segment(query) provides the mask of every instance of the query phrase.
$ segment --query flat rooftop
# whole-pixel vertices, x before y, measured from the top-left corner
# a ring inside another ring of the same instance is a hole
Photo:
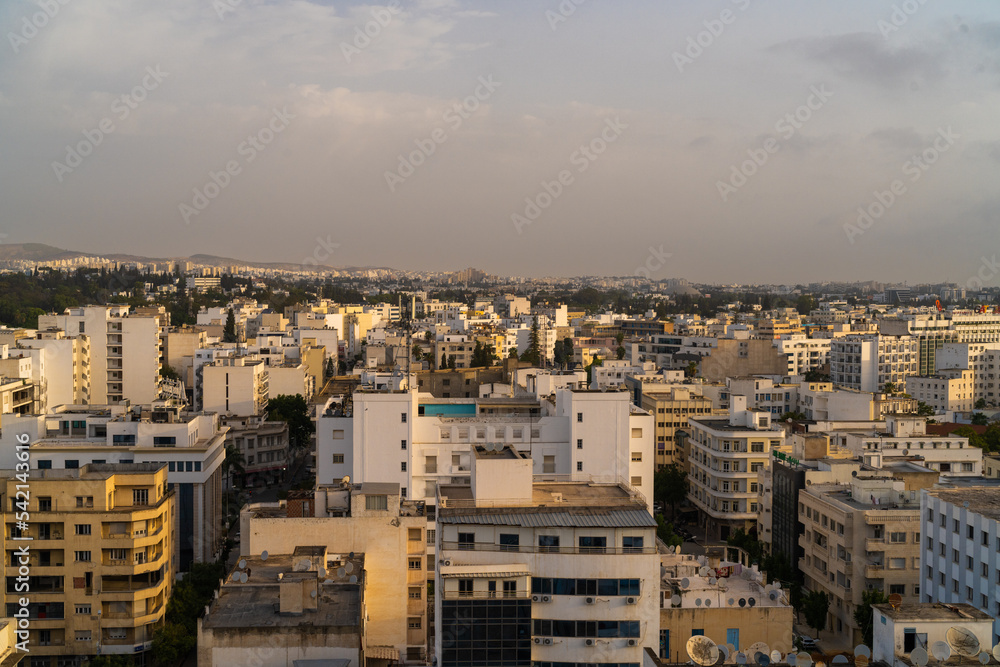
[[[995,483],[990,485],[984,484],[987,480],[980,478],[975,478],[976,485],[964,488],[937,488],[928,490],[928,494],[959,507],[966,507],[971,511],[996,521],[1000,521],[1000,480],[991,480]]]
[[[898,621],[920,620],[931,621],[943,621],[955,623],[959,623],[964,620],[987,620],[992,621],[993,617],[973,606],[965,603],[948,604],[944,603],[910,603],[901,604],[894,608],[888,604],[877,604],[871,606],[877,609],[888,617]]]

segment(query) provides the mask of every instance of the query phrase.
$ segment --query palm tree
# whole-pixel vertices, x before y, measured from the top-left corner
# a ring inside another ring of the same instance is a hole
[[[225,451],[226,455],[222,465],[223,476],[226,477],[234,473],[237,478],[241,480],[245,474],[245,469],[244,465],[245,461],[244,457],[241,451],[233,445],[227,445]],[[230,488],[234,485],[230,477]]]

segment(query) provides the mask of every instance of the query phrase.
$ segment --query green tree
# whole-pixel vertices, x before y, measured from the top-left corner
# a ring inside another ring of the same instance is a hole
[[[978,426],[986,426],[989,422],[987,415],[981,412],[975,412],[970,419],[970,424]]]
[[[1000,452],[1000,423],[994,422],[988,426],[985,432],[981,437],[984,442],[983,450],[989,452]]]
[[[674,532],[674,528],[672,523],[667,522],[662,514],[657,513],[655,519],[657,526],[657,537],[670,547],[675,547],[683,544],[683,539]]]
[[[618,333],[617,331],[615,338],[618,345],[621,346],[625,337],[623,332],[619,331]]]
[[[309,443],[310,436],[314,431],[314,425],[310,415],[309,407],[304,397],[300,394],[293,395],[279,395],[269,399],[267,405],[267,421],[283,421],[288,424],[290,444],[293,448],[298,447],[306,447]]]
[[[448,358],[446,352],[442,352],[439,368],[437,369],[442,370],[448,367]]]
[[[806,372],[804,378],[806,382],[830,382],[830,376],[821,372],[820,370],[813,369]]]
[[[616,349],[616,357],[618,360],[622,360],[625,358],[627,351],[624,346],[619,345]]]
[[[986,408],[987,404],[986,400],[983,398],[979,398],[975,403],[974,408],[977,410],[981,410]]]
[[[447,366],[449,370],[456,370],[456,355],[449,355],[447,359]]]
[[[591,363],[586,368],[587,380],[588,388],[592,381],[593,369],[596,366],[602,366],[603,362],[599,356],[595,355],[592,359]]]
[[[225,458],[221,466],[223,477],[233,475],[237,480],[242,481],[245,471],[243,453],[234,445],[227,445],[225,449]]]
[[[885,604],[889,600],[881,589],[871,589],[862,592],[862,603],[854,609],[854,619],[858,628],[863,632],[863,643],[871,648],[873,642],[873,616],[872,604]]]
[[[791,411],[781,415],[779,421],[802,421],[806,419],[806,416],[802,412],[796,411]]]
[[[981,449],[986,450],[988,446],[986,439],[969,426],[965,425],[955,429],[948,435],[952,435],[967,438],[970,444]]]
[[[697,375],[698,369],[698,363],[694,361],[690,361],[685,370],[685,377],[693,378]]]
[[[898,390],[896,383],[890,382],[885,382],[883,389],[884,393],[890,395],[895,394]]]
[[[553,363],[561,368],[566,367],[566,357],[564,349],[564,344],[563,340],[559,340],[557,339],[554,344],[553,349]]]
[[[653,484],[653,495],[655,500],[662,503],[666,506],[670,506],[672,519],[676,517],[676,506],[684,501],[687,495],[689,485],[687,472],[676,463],[672,463],[658,470],[654,475]]]
[[[334,360],[333,356],[327,357],[325,368],[325,377],[329,378],[336,375],[336,364]]]
[[[573,339],[570,337],[565,337],[563,340],[563,350],[566,360],[566,366],[569,367],[572,365],[573,361],[574,350]]]
[[[818,636],[826,627],[826,624],[830,601],[828,596],[825,592],[819,591],[811,591],[803,596],[802,603],[802,611],[808,626],[812,628]]]
[[[412,348],[411,352],[414,360],[419,361],[423,356],[423,350],[420,345],[415,343]]]
[[[930,416],[934,415],[937,411],[933,407],[922,401],[918,401],[917,415],[922,416]]]
[[[229,308],[227,312],[227,317],[223,333],[223,341],[226,343],[233,343],[237,342],[236,327],[236,322],[234,312],[232,308]]]
[[[188,633],[184,627],[175,623],[168,622],[154,631],[153,638],[152,656],[156,665],[164,667],[172,667],[183,664],[184,660],[197,644],[196,636]]]
[[[529,336],[529,344],[528,349],[530,353],[530,362],[539,367],[542,362],[540,347],[541,342],[540,337],[540,333],[537,316],[532,319],[532,324]]]
[[[160,375],[166,379],[179,380],[181,379],[179,375],[173,367],[168,364],[164,363],[160,369]]]

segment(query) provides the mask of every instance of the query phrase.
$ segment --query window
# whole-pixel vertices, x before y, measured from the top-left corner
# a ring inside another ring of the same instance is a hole
[[[75,630],[75,641],[91,641],[92,634],[90,630]]]
[[[503,597],[507,598],[511,598],[516,597],[517,591],[517,580],[504,580],[503,583]]]
[[[110,560],[115,561],[123,561],[127,559],[127,550],[122,548],[116,548],[110,550]]]
[[[153,443],[154,447],[161,446],[176,446],[176,437],[172,436],[153,436]]]
[[[402,450],[406,450],[407,448],[407,441],[406,439],[402,439],[401,442],[401,448]]]
[[[79,468],[79,460],[65,460],[65,469],[75,469]]]
[[[475,533],[458,533],[458,550],[473,550],[475,547]]]
[[[579,423],[582,423],[583,421],[583,414],[582,412],[578,412],[576,421]]]
[[[642,553],[645,539],[641,536],[624,536],[622,544],[624,554],[625,553]]]
[[[379,510],[384,511],[388,509],[388,496],[384,495],[368,495],[366,498],[366,510]]]
[[[407,463],[408,462],[404,461],[402,462],[401,463],[401,472],[406,472],[407,470]]]
[[[642,485],[642,477],[640,476],[632,476],[630,479],[630,484],[637,487]]]
[[[543,473],[555,473],[556,470],[555,457],[554,455],[544,455],[543,460]]]
[[[760,442],[751,443],[751,452],[760,453],[764,452],[764,443]]]
[[[889,537],[890,543],[898,544],[906,542],[906,532],[890,532]]]
[[[401,423],[407,423],[407,413],[403,412],[405,413],[401,413]]]
[[[345,461],[345,455],[341,453],[342,454],[333,454],[332,459],[333,464],[343,464]]]
[[[421,528],[409,528],[408,531],[408,541],[419,541],[421,538]]]
[[[500,547],[500,551],[519,551],[519,534],[506,534],[502,533],[499,535]]]
[[[133,489],[133,505],[148,505],[148,497],[149,493],[147,489]]]
[[[545,553],[554,553],[559,551],[560,544],[560,540],[559,536],[553,535],[538,535],[538,543],[539,551]]]
[[[75,613],[82,615],[90,615],[92,608],[90,604],[76,604],[75,607]]]
[[[408,569],[413,570],[418,570],[422,569],[421,564],[421,558],[408,558]]]
[[[421,617],[408,617],[408,629],[421,629]]]
[[[634,462],[641,462],[642,460],[642,452],[631,452],[631,461]]]
[[[473,579],[458,579],[458,589],[460,597],[472,597],[473,593]]]
[[[600,536],[581,536],[578,541],[578,545],[581,553],[604,553],[606,550],[606,537]]]
[[[437,473],[437,456],[425,456],[425,473],[430,474]]]
[[[75,551],[75,561],[80,562],[87,562],[91,561],[91,553],[88,549],[87,551]]]
[[[340,440],[344,439],[344,429],[334,429],[332,433],[332,439],[336,440]]]
[[[75,535],[91,535],[91,524],[75,524]]]
[[[578,471],[583,471],[583,463],[582,461],[578,461],[576,465],[577,472]]]
[[[905,584],[889,584],[889,594],[905,595]]]
[[[414,587],[408,587],[408,598],[414,600],[418,600],[422,599],[422,591],[421,587],[418,586]]]
[[[638,438],[642,438],[642,428],[632,428],[631,431],[631,437],[634,439]]]

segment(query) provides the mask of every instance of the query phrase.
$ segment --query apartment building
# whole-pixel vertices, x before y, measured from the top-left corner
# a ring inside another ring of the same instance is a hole
[[[602,362],[602,366],[592,367],[591,372],[592,378],[590,388],[600,390],[619,387],[623,385],[627,377],[655,372],[657,366],[652,362],[644,362],[637,364],[625,359],[609,359]]]
[[[676,385],[675,386],[658,388],[654,391],[647,389],[642,393],[641,407],[654,417],[655,462],[657,469],[681,461],[682,457],[678,449],[677,432],[682,429],[688,429],[688,417],[705,417],[714,413],[711,399],[701,395],[694,386]]]
[[[799,386],[796,384],[776,382],[772,378],[760,377],[728,377],[725,381],[728,387],[730,395],[741,395],[746,397],[748,407],[753,410],[767,412],[772,415],[772,419],[776,419],[782,415],[796,410],[798,402],[798,392]]]
[[[90,402],[97,404],[113,404],[127,400],[134,404],[148,404],[158,398],[162,351],[159,334],[161,326],[166,324],[167,316],[161,307],[158,312],[147,309],[133,314],[128,306],[87,306],[67,309],[65,313],[42,315],[38,318],[39,329],[59,328],[68,336],[87,335],[90,341]]]
[[[90,338],[85,333],[70,337],[61,328],[37,331],[34,338],[22,338],[18,340],[18,349],[9,351],[12,356],[31,356],[33,367],[32,378],[39,387],[40,400],[39,409],[44,411],[50,406],[69,404],[86,404],[91,402],[91,377]]]
[[[909,376],[904,383],[904,391],[913,398],[935,408],[939,412],[949,412],[953,411],[964,412],[971,411],[974,407],[975,388],[974,371],[966,369],[948,369],[929,376]]]
[[[265,412],[269,394],[269,368],[257,357],[233,356],[219,358],[201,367],[202,402],[201,409],[205,411],[231,415],[261,415]]]
[[[945,343],[936,352],[936,369],[939,374],[946,371],[969,370],[973,371],[973,405],[981,399],[989,406],[994,407],[1000,403],[1000,343]]]
[[[653,416],[630,403],[628,392],[560,389],[548,397],[525,396],[466,399],[440,399],[414,390],[400,388],[383,391],[359,390],[350,397],[333,397],[317,414],[317,483],[328,484],[348,476],[355,482],[389,482],[399,484],[404,497],[434,506],[438,485],[458,483],[469,480],[472,446],[489,442],[510,444],[533,459],[533,473],[541,479],[625,481],[646,497],[652,510],[652,482],[654,465]]]
[[[256,415],[248,416],[220,416],[219,420],[221,429],[226,430],[226,447],[233,446],[242,456],[243,477],[242,482],[246,487],[265,486],[285,482],[287,468],[291,461],[291,456],[288,423],[281,421],[267,421]],[[233,480],[227,478],[223,481],[226,488],[232,488]]]
[[[916,554],[920,541],[920,503],[918,491],[907,491],[905,482],[884,474],[876,474],[853,477],[849,484],[812,484],[799,492],[799,520],[805,528],[798,542],[804,554],[799,561],[806,591],[824,591],[830,598],[827,627],[831,632],[849,637],[852,644],[862,643],[863,635],[854,618],[854,610],[862,601],[864,590],[879,589],[887,595],[898,593],[906,604],[920,600],[919,558]]]
[[[921,492],[920,501],[922,547],[920,551],[920,566],[921,602],[969,604],[996,619],[1000,619],[1000,480],[949,480],[948,484]],[[1000,643],[1000,620],[993,620],[992,644]]]
[[[698,509],[701,523],[705,526],[709,539],[725,539],[736,529],[747,531],[756,526],[759,508],[758,495],[758,472],[769,465],[772,450],[783,446],[786,432],[772,422],[770,413],[748,410],[746,396],[732,395],[728,418],[689,418],[690,431],[685,443],[688,449],[685,456],[689,475],[689,498]]]
[[[346,558],[345,554],[363,555],[367,579],[365,604],[367,615],[364,644],[368,657],[390,657],[402,664],[427,664],[430,623],[427,554],[435,541],[435,528],[429,528],[423,503],[401,500],[399,485],[379,483],[356,484],[348,482],[319,488],[277,503],[255,503],[244,508],[240,516],[242,539],[240,546],[242,556],[286,553],[305,543],[323,545],[332,558]],[[342,565],[327,565],[329,571],[337,573]]]
[[[888,382],[900,388],[907,375],[918,375],[919,343],[917,338],[909,336],[890,336],[875,334],[854,334],[830,340],[830,373],[833,384],[866,392],[876,392],[882,390]]]
[[[166,466],[139,462],[135,464],[88,464],[76,469],[31,471],[31,498],[25,503],[17,490],[21,482],[8,470],[3,477],[5,534],[4,561],[7,567],[7,616],[19,609],[13,575],[19,565],[30,567],[29,639],[31,665],[81,665],[96,655],[144,656],[151,649],[154,630],[162,625],[174,577],[173,559],[176,503],[176,493],[168,488]],[[26,510],[31,518],[28,528],[18,527],[17,514]],[[30,545],[27,564],[18,548]]]
[[[16,435],[26,436],[32,451],[32,470],[75,470],[87,464],[157,463],[167,465],[167,484],[175,491],[177,511],[173,569],[185,572],[192,562],[207,562],[217,557],[224,537],[221,529],[222,513],[222,463],[225,457],[225,429],[220,427],[217,414],[183,413],[179,405],[160,402],[149,406],[135,406],[127,410],[124,405],[60,406],[45,415],[8,416],[0,437],[0,469],[14,469],[16,464]]]
[[[803,414],[807,420],[873,420],[873,395],[867,392],[835,387],[832,382],[799,382],[797,410]]]
[[[624,483],[533,482],[532,460],[512,446],[473,446],[470,481],[462,485],[443,485],[438,488],[437,535],[438,568],[435,579],[435,656],[442,667],[473,664],[609,663],[640,665],[645,647],[655,650],[659,636],[660,564],[655,543],[656,526],[643,499]]]
[[[815,338],[809,338],[802,334],[790,334],[775,338],[773,343],[776,349],[787,357],[788,365],[787,372],[788,376],[802,375],[812,370],[818,370],[827,366],[829,362],[831,344],[829,339]]]
[[[188,326],[167,327],[162,330],[160,335],[163,352],[163,362],[168,365],[177,373],[184,385],[189,400],[193,399],[193,392],[195,382],[193,364],[193,360],[197,351],[207,346],[208,336],[204,328]]]
[[[967,438],[952,435],[946,436],[928,435],[926,429],[926,418],[909,415],[892,415],[886,419],[883,431],[879,428],[849,429],[831,433],[837,444],[847,449],[860,458],[868,465],[878,468],[893,462],[911,461],[944,475],[960,477],[980,477],[983,470],[983,451],[968,442]]]
[[[918,341],[919,366],[916,374],[929,375],[936,371],[936,353],[946,343],[1000,343],[1000,315],[991,313],[981,313],[970,311],[953,311],[945,313],[913,313],[884,318],[879,321],[879,330],[882,334],[894,336],[910,336]]]
[[[961,653],[953,648],[956,637],[954,628],[961,628],[977,640],[980,657],[978,661],[982,664],[990,662],[989,655],[996,644],[993,631],[994,617],[968,604],[919,603],[894,605],[888,604],[872,605],[873,636],[872,659],[874,663],[899,667],[916,664],[916,656],[912,653],[919,648],[925,656],[929,654],[934,658],[934,645],[943,643],[951,648],[952,655],[951,662],[977,662],[976,658]]]
[[[0,376],[0,415],[14,415],[29,414],[37,408],[37,387],[29,378],[11,377]]]

